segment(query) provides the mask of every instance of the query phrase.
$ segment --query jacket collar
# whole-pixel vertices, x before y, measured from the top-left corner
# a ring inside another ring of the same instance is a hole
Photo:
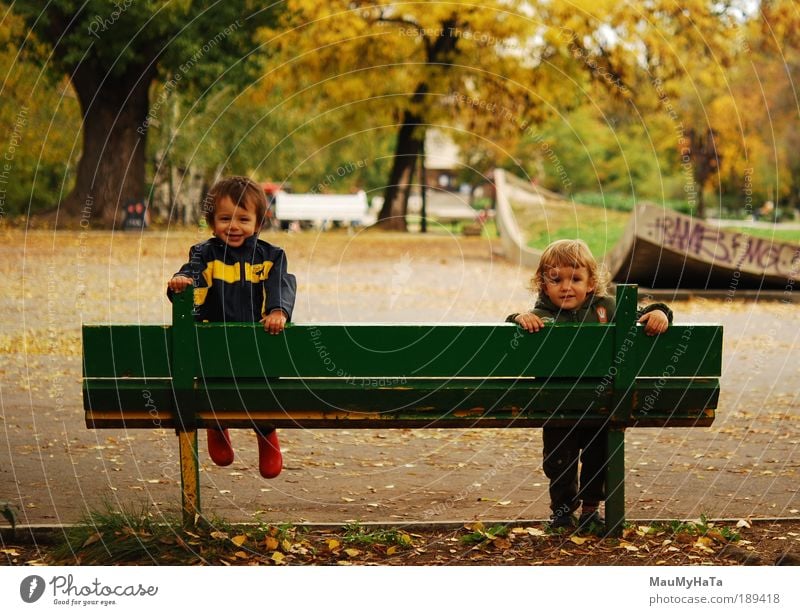
[[[258,241],[258,235],[252,235],[246,239],[241,246],[237,247],[228,246],[224,241],[216,237],[212,237],[209,241],[220,248],[234,253],[245,252],[253,252]]]
[[[541,293],[537,296],[537,300],[535,304],[535,309],[542,309],[556,313],[560,312],[569,313],[576,313],[587,310],[602,300],[602,297],[597,297],[593,292],[587,294],[587,298],[581,306],[573,310],[565,310],[555,305],[552,301],[545,293]]]

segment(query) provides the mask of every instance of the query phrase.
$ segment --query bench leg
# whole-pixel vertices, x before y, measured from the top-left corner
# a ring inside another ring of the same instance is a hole
[[[183,522],[184,527],[195,527],[200,514],[198,447],[197,430],[183,431],[178,431],[181,474],[182,504]]]
[[[617,536],[621,534],[625,520],[625,493],[624,484],[625,476],[624,445],[625,427],[610,427],[607,431],[607,447],[608,463],[606,471],[606,489],[607,493],[606,504],[606,527],[609,534]]]

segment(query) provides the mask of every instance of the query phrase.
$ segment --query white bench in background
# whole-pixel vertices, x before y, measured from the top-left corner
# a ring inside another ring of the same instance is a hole
[[[355,194],[294,194],[281,191],[276,194],[275,215],[278,220],[283,222],[296,221],[308,221],[313,222],[319,226],[324,227],[331,222],[342,222],[354,224],[366,225],[374,223],[374,215],[370,211],[365,192],[361,191]]]

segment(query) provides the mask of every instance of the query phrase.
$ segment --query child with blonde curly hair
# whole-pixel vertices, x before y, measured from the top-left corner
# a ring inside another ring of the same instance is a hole
[[[608,295],[609,277],[607,270],[597,263],[586,243],[580,240],[559,240],[550,244],[543,253],[530,285],[537,297],[534,308],[528,312],[511,314],[506,320],[517,324],[530,333],[540,332],[550,323],[609,323],[614,321],[616,303],[614,298]],[[577,526],[584,529],[603,525],[604,521],[599,512],[600,503],[605,500],[606,427],[544,427],[543,429],[543,470],[550,481],[549,490],[552,513],[550,520],[552,528],[572,528],[577,525],[573,512],[581,508]],[[639,310],[638,322],[644,324],[647,335],[657,335],[666,331],[672,320],[672,312],[665,304],[656,303]]]

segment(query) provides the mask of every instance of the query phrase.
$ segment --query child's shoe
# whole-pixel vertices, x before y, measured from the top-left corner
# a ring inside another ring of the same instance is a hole
[[[559,508],[550,515],[550,529],[555,530],[562,528],[568,528],[570,529],[575,527],[575,518],[571,511],[567,512],[563,508]]]
[[[582,530],[590,530],[602,528],[605,524],[605,520],[600,515],[597,509],[590,512],[585,512],[581,514],[578,520],[578,528]]]
[[[282,456],[276,430],[274,429],[265,435],[256,429],[259,453],[259,471],[264,478],[273,478],[278,476],[282,469]]]
[[[207,431],[207,439],[209,455],[216,465],[221,466],[229,466],[234,460],[234,451],[231,444],[229,433],[227,429],[219,429],[209,428]]]

